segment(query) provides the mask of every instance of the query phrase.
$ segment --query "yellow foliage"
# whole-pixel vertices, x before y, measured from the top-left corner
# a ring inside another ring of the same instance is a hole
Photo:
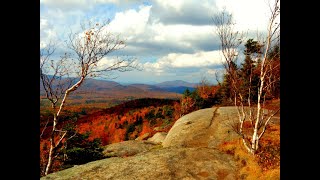
[[[279,168],[268,170],[270,171],[266,171],[263,175],[263,179],[269,180],[273,180],[280,179],[280,167],[277,167]]]
[[[273,169],[263,171],[261,166],[258,163],[258,157],[252,155],[252,154],[248,153],[244,146],[243,145],[241,139],[240,139],[229,142],[225,142],[219,146],[220,150],[229,154],[233,154],[238,164],[239,169],[238,173],[238,177],[241,179],[253,180],[260,179],[268,179],[272,180],[276,179],[280,179],[280,166],[276,167]]]

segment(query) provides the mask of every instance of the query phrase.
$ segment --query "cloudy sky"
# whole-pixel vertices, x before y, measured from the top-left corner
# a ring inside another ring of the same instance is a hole
[[[133,71],[120,73],[116,81],[126,83],[153,83],[171,80],[182,80],[190,82],[199,82],[203,76],[215,83],[214,71],[221,71],[222,58],[219,49],[219,41],[216,36],[215,32],[215,28],[212,21],[212,16],[224,7],[232,13],[237,24],[237,29],[241,31],[249,31],[249,33],[264,32],[266,28],[270,11],[267,0],[40,0],[40,47],[45,47],[49,40],[57,40],[63,42],[68,32],[79,30],[81,21],[89,19],[104,20],[110,20],[109,29],[115,33],[120,33],[122,38],[126,40],[127,47],[113,55],[134,56],[144,69],[141,71]],[[65,47],[61,44],[59,52],[63,52]]]

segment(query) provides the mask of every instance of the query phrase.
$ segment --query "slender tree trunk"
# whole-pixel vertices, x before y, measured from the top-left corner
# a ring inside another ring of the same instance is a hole
[[[48,174],[51,169],[54,158],[55,152],[56,147],[58,147],[60,143],[66,134],[66,133],[61,137],[59,141],[55,145],[54,138],[54,134],[56,131],[56,127],[58,123],[57,117],[59,116],[65,104],[67,98],[70,93],[71,92],[76,90],[83,82],[85,78],[85,76],[82,76],[78,82],[73,85],[73,86],[66,90],[65,94],[62,101],[60,105],[57,113],[54,113],[54,115],[53,126],[51,135],[50,140],[50,147],[48,161],[45,172],[45,175],[49,175]],[[56,111],[56,108],[54,104],[53,107],[54,112]]]
[[[54,118],[53,123],[52,132],[50,138],[50,146],[48,160],[45,172],[45,175],[47,175],[51,169],[54,155],[55,144],[54,139],[54,134],[56,129],[57,121],[57,116],[58,115],[54,114]]]
[[[253,132],[251,145],[252,151],[251,153],[254,154],[258,148],[258,143],[259,139],[258,134],[258,126],[260,121],[261,111],[261,100],[262,92],[264,85],[264,75],[261,75],[260,81],[261,79],[261,81],[258,93],[257,111],[256,121],[255,123],[254,132]],[[263,72],[262,70],[261,72]]]
[[[242,141],[244,145],[248,152],[251,152],[252,151],[250,147],[248,146],[247,142],[246,142],[244,137],[242,137]]]
[[[75,62],[66,53],[59,61],[51,61],[50,57],[56,49],[51,43],[45,49],[40,51],[40,76],[44,90],[45,90],[47,99],[51,102],[54,113],[53,112],[54,117],[52,130],[50,138],[50,145],[48,161],[44,170],[44,174],[47,175],[51,170],[53,162],[57,156],[58,151],[68,132],[57,128],[58,123],[58,118],[66,103],[67,98],[70,93],[78,89],[88,75],[96,76],[105,75],[110,75],[109,73],[113,71],[119,71],[121,72],[130,71],[134,69],[139,69],[138,65],[134,64],[135,59],[131,58],[127,59],[117,59],[112,65],[106,64],[98,67],[99,62],[110,53],[124,48],[126,45],[123,40],[109,32],[104,32],[105,28],[108,24],[99,25],[98,23],[93,27],[87,27],[85,24],[81,32],[91,32],[83,37],[78,36],[77,33],[69,33],[69,39],[67,42],[67,46],[78,56]],[[58,77],[68,77],[73,72],[73,68],[80,70],[80,79],[75,83],[72,81],[66,81]],[[52,77],[49,77],[46,73],[51,73],[51,69],[53,73]],[[91,21],[89,21],[87,25],[91,26]],[[55,106],[59,103],[59,107]],[[70,58],[70,64],[69,65],[69,58]]]
[[[45,175],[49,175],[48,174],[51,168],[53,160],[53,147],[52,142],[50,147],[48,161],[46,168],[45,173]]]
[[[214,17],[214,22],[218,30],[216,31],[221,42],[221,50],[225,61],[224,66],[229,79],[231,88],[235,95],[234,104],[237,108],[240,124],[240,128],[237,124],[237,128],[236,132],[240,134],[242,138],[243,143],[247,149],[251,154],[255,154],[259,146],[259,141],[265,131],[267,125],[270,119],[273,115],[264,123],[264,114],[265,100],[262,95],[264,91],[264,89],[273,83],[266,78],[266,74],[268,73],[268,69],[267,69],[269,61],[268,57],[269,51],[272,45],[272,38],[279,29],[280,32],[280,23],[275,22],[280,12],[279,0],[275,0],[275,4],[273,8],[271,6],[270,8],[272,15],[269,21],[269,24],[267,30],[267,36],[266,43],[257,46],[258,50],[254,50],[257,54],[264,54],[262,58],[262,62],[260,64],[260,78],[259,76],[260,83],[258,87],[257,98],[257,109],[252,109],[251,98],[251,87],[253,72],[250,68],[249,87],[248,91],[249,93],[247,100],[249,111],[249,119],[253,133],[247,136],[245,134],[247,132],[243,126],[244,122],[246,119],[247,111],[244,111],[243,105],[245,96],[242,97],[242,91],[239,85],[241,85],[242,81],[238,81],[239,77],[237,74],[237,70],[234,65],[236,59],[235,53],[241,42],[238,45],[236,38],[241,40],[242,35],[239,39],[239,36],[238,32],[233,32],[233,23],[231,14],[223,12],[218,15]],[[260,51],[261,47],[265,47],[265,51]],[[262,126],[263,128],[259,135],[259,131]],[[247,140],[250,135],[252,138],[251,140]],[[238,97],[241,99],[237,99],[237,93],[239,93]]]

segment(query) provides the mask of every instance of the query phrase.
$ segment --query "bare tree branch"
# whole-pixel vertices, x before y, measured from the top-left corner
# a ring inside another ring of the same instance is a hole
[[[46,129],[50,119],[48,117],[48,119],[40,135],[40,139],[41,139],[45,130]]]
[[[265,132],[267,126],[270,120],[278,111],[276,111],[272,114],[265,114],[266,97],[270,90],[276,82],[279,82],[280,76],[275,75],[277,69],[279,69],[280,64],[275,64],[272,60],[279,55],[277,51],[272,57],[268,57],[271,49],[274,44],[272,42],[277,40],[277,44],[280,39],[279,30],[280,32],[280,23],[276,22],[277,18],[280,13],[280,9],[279,0],[275,0],[275,4],[271,7],[271,15],[267,29],[267,35],[265,41],[251,41],[252,44],[254,49],[247,49],[246,55],[255,56],[255,59],[259,59],[262,61],[258,63],[259,75],[259,80],[256,104],[252,104],[251,100],[252,80],[254,74],[252,64],[250,64],[250,70],[248,78],[248,83],[249,83],[245,89],[240,87],[244,85],[237,71],[236,64],[239,46],[241,43],[243,35],[237,31],[234,30],[234,23],[232,19],[232,15],[224,10],[218,14],[214,16],[213,21],[216,27],[216,32],[220,40],[221,46],[220,46],[224,59],[223,65],[226,71],[226,77],[233,95],[234,103],[236,107],[239,119],[237,124],[232,126],[235,132],[239,134],[242,138],[244,145],[250,153],[255,154],[258,148],[259,140]],[[249,120],[253,131],[251,135],[250,141],[244,130],[244,122]],[[243,106],[248,104],[248,109]],[[256,38],[260,39],[259,33]],[[244,95],[248,93],[248,98]],[[260,131],[262,127],[262,132],[258,134]]]
[[[78,89],[88,77],[109,76],[112,72],[117,71],[121,72],[130,71],[135,69],[140,70],[134,58],[122,58],[118,57],[114,58],[106,58],[112,53],[126,47],[124,40],[122,40],[118,34],[114,34],[108,31],[108,26],[109,20],[105,23],[94,23],[90,21],[81,24],[82,31],[78,33],[70,32],[66,44],[73,54],[69,54],[65,53],[59,60],[49,60],[49,57],[53,54],[55,49],[54,46],[49,46],[44,52],[40,51],[40,78],[47,98],[51,103],[52,108],[54,112],[53,124],[50,139],[50,147],[48,161],[45,172],[46,176],[51,169],[52,163],[56,156],[57,147],[58,147],[67,134],[67,131],[57,130],[56,128],[59,122],[59,117],[65,106],[68,98],[70,94]],[[53,141],[57,136],[57,132],[63,133],[58,142]]]

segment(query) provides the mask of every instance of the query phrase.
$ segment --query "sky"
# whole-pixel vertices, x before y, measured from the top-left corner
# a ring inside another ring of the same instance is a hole
[[[222,63],[223,61],[219,46],[219,40],[215,33],[215,28],[212,19],[213,15],[224,8],[233,14],[237,30],[246,32],[253,37],[257,32],[264,33],[267,28],[268,19],[270,15],[269,2],[266,0],[40,0],[40,48],[45,47],[50,40],[57,40],[63,42],[66,38],[69,31],[75,32],[80,29],[80,22],[91,19],[94,19],[98,21],[109,20],[109,30],[113,33],[122,35],[120,37],[126,40],[126,48],[106,57],[105,60],[114,58],[112,56],[133,56],[142,68],[141,72],[136,70],[127,72],[116,73],[117,78],[113,81],[124,83],[146,83],[150,84],[174,80],[181,80],[194,83],[198,83],[204,77],[212,83],[216,83],[215,72],[221,73],[223,69]],[[57,52],[63,53],[67,51],[66,47],[62,44]]]

